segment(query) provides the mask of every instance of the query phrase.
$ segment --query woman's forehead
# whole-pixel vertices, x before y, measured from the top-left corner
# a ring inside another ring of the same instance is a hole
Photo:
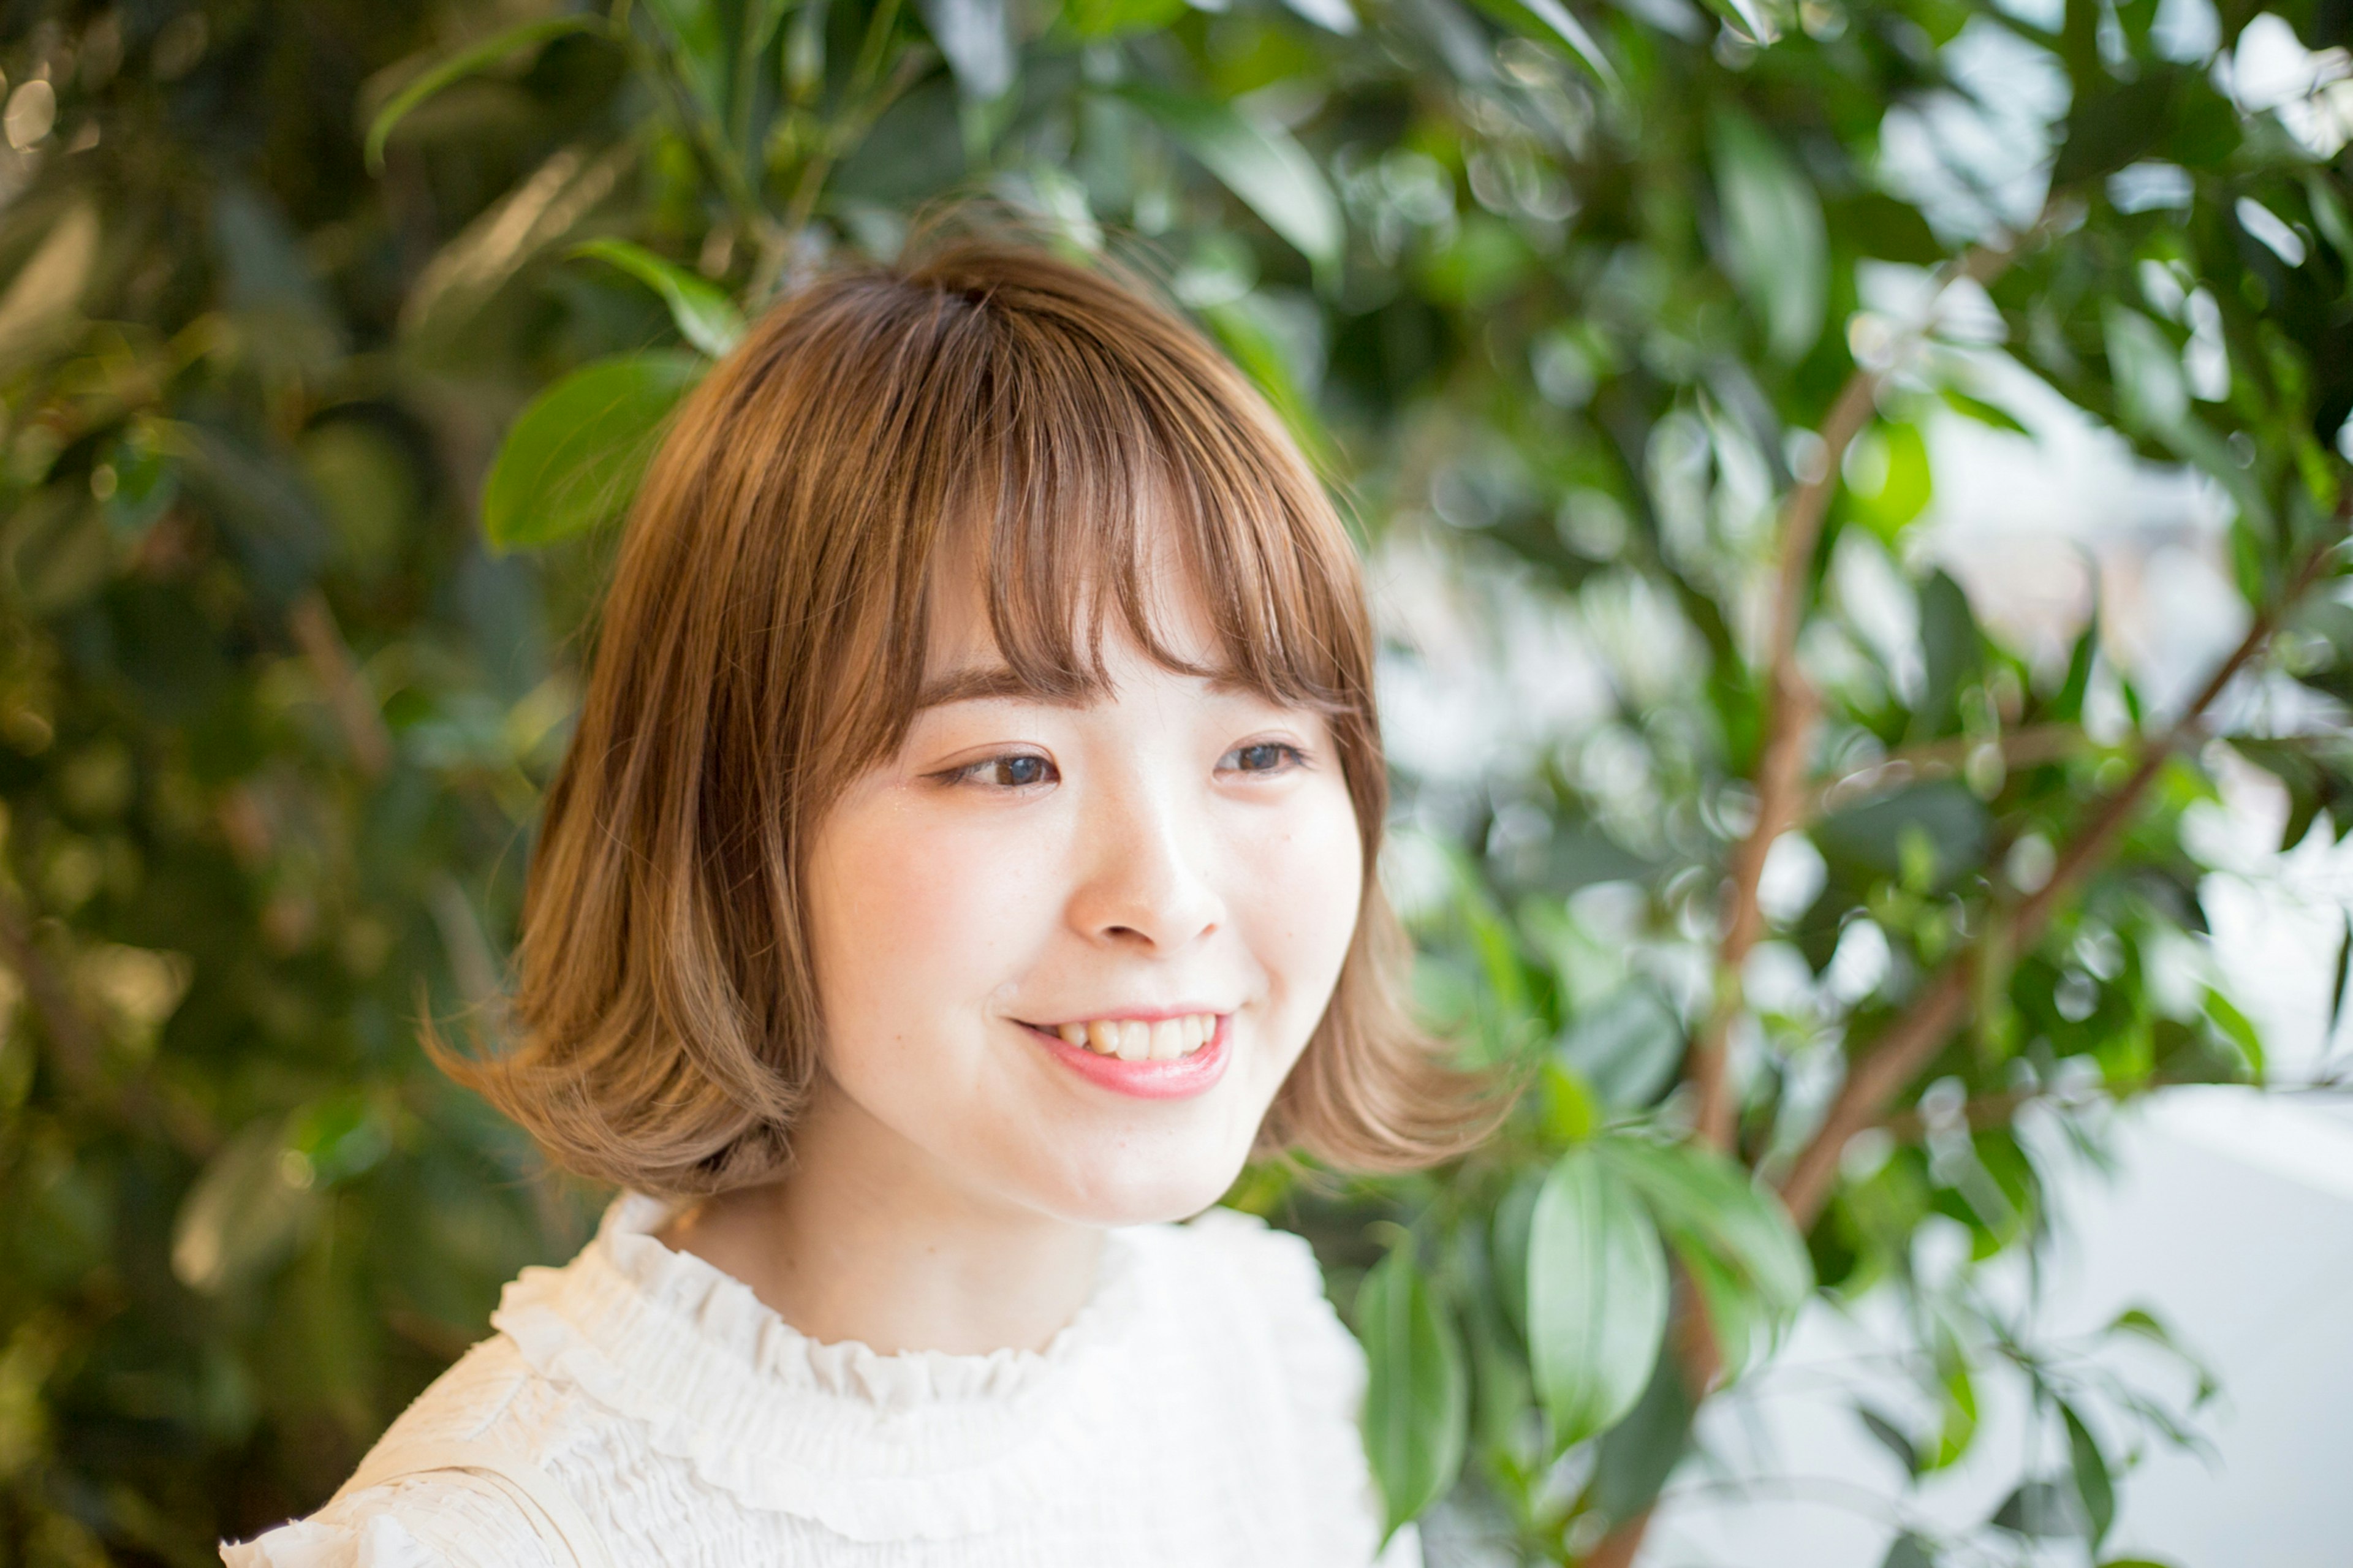
[[[1046,685],[1022,675],[1007,662],[985,632],[958,647],[950,657],[927,659],[929,668],[913,706],[916,713],[962,702],[1006,700],[1083,708],[1117,700],[1133,686],[1151,683],[1154,673],[1194,689],[1203,700],[1242,696],[1264,700],[1268,695],[1215,666],[1216,649],[1205,647],[1199,662],[1176,666],[1154,656],[1117,620],[1104,627],[1094,662],[1081,680]]]
[[[1096,686],[1115,656],[1137,656],[1183,673],[1223,678],[1236,663],[1223,645],[1198,567],[1164,494],[1138,496],[1137,515],[1128,526],[1071,520],[1060,527],[1066,547],[1053,552],[1053,571],[1005,548],[1007,527],[966,526],[951,530],[940,542],[928,575],[921,679],[926,706],[938,682],[967,687],[976,680],[1023,690]]]

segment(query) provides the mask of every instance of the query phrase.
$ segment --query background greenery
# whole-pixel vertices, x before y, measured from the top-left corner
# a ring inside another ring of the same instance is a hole
[[[1901,1299],[1916,1405],[1862,1418],[1919,1476],[1969,1451],[1985,1376],[2025,1378],[2041,1430],[2010,1498],[1980,1528],[1899,1532],[1890,1568],[2006,1560],[2032,1545],[2097,1562],[2127,1456],[2189,1431],[2196,1373],[2153,1392],[1913,1264],[1930,1216],[1966,1227],[1980,1261],[2045,1245],[2042,1171],[2010,1119],[2037,1102],[2087,1141],[2105,1103],[2175,1082],[2263,1079],[2262,1041],[2195,965],[2203,926],[2179,827],[2226,744],[2292,791],[2291,837],[2348,813],[2353,612],[2340,590],[2353,351],[2346,89],[2229,89],[2247,0],[617,0],[607,7],[401,0],[17,5],[0,33],[0,1561],[184,1563],[319,1501],[396,1409],[482,1329],[500,1281],[577,1246],[595,1199],[543,1181],[520,1139],[424,1064],[413,1023],[496,996],[537,794],[562,747],[579,684],[578,645],[642,433],[753,312],[834,249],[892,253],[914,206],[948,190],[993,192],[1083,250],[1139,247],[1291,420],[1384,559],[1513,580],[1587,625],[1610,677],[1608,721],[1474,781],[1401,779],[1426,1005],[1477,1058],[1514,1064],[1533,1087],[1504,1134],[1455,1170],[1385,1184],[1255,1172],[1234,1197],[1309,1232],[1374,1361],[1366,1440],[1396,1519],[1428,1510],[1433,1559],[1625,1563],[1709,1393],[1768,1353],[1800,1300]],[[1962,591],[1905,548],[1935,485],[1921,421],[1939,409],[2014,430],[1994,361],[2022,367],[2147,456],[2200,468],[2228,500],[2232,561],[2253,630],[2201,697],[2158,711],[2084,640],[2048,668],[1983,634]],[[1859,931],[1888,950],[1883,976],[1760,1011],[1742,983],[1757,943],[1794,946],[1816,976]],[[1919,646],[1888,649],[1824,573],[1842,540],[1898,564]],[[1820,851],[1820,892],[1795,916],[1759,902],[1766,849],[1796,832]],[[2295,0],[2263,20],[2317,48],[2353,41],[2346,5]]]

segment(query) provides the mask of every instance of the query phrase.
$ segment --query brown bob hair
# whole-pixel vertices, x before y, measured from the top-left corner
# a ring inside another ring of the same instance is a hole
[[[1493,1118],[1493,1098],[1410,1025],[1396,986],[1407,947],[1376,876],[1388,790],[1374,706],[1373,641],[1356,551],[1323,487],[1264,401],[1198,331],[1152,300],[1143,273],[1112,262],[1082,266],[1014,235],[969,231],[916,238],[898,264],[839,266],[778,303],[685,400],[651,464],[626,529],[581,718],[550,792],[527,879],[508,1053],[468,1059],[427,1042],[445,1068],[527,1129],[556,1163],[588,1177],[667,1196],[712,1194],[781,1174],[814,1073],[822,1023],[804,927],[802,859],[813,828],[849,779],[895,750],[916,706],[924,667],[929,581],[944,555],[977,563],[990,626],[1007,666],[1026,687],[1063,697],[1102,688],[1102,623],[1113,612],[1151,657],[1188,671],[1149,622],[1151,545],[1139,519],[1156,515],[1208,614],[1223,677],[1326,716],[1363,837],[1363,910],[1332,1000],[1260,1131],[1261,1153],[1296,1148],[1347,1171],[1412,1169],[1462,1152]]]

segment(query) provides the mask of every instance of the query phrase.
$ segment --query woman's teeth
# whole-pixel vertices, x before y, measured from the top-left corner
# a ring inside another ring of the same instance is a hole
[[[1203,1014],[1150,1022],[1133,1019],[1107,1019],[1060,1025],[1055,1030],[1067,1044],[1126,1061],[1169,1060],[1186,1057],[1208,1043],[1217,1032],[1218,1015]]]

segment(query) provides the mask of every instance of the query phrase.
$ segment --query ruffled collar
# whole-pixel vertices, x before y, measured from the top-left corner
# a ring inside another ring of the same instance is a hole
[[[871,1405],[882,1410],[910,1410],[928,1404],[1020,1399],[1113,1338],[1133,1313],[1134,1243],[1120,1231],[1108,1232],[1095,1288],[1083,1306],[1041,1351],[1006,1349],[984,1354],[956,1354],[930,1351],[882,1353],[858,1341],[818,1342],[788,1325],[744,1284],[698,1256],[672,1249],[655,1237],[674,1210],[659,1199],[626,1193],[608,1206],[591,1247],[612,1274],[634,1288],[647,1311],[661,1314],[716,1352],[765,1382]]]
[[[955,1539],[1050,1505],[1114,1421],[1159,1292],[1139,1278],[1153,1268],[1161,1226],[1109,1231],[1093,1294],[1042,1351],[1006,1350],[977,1356],[920,1352],[883,1354],[859,1342],[818,1342],[790,1326],[730,1274],[654,1239],[670,1210],[656,1198],[625,1194],[607,1209],[594,1240],[562,1268],[530,1268],[507,1287],[491,1321],[539,1374],[644,1427],[655,1450],[688,1461],[703,1479],[750,1504],[812,1519],[853,1540]]]

